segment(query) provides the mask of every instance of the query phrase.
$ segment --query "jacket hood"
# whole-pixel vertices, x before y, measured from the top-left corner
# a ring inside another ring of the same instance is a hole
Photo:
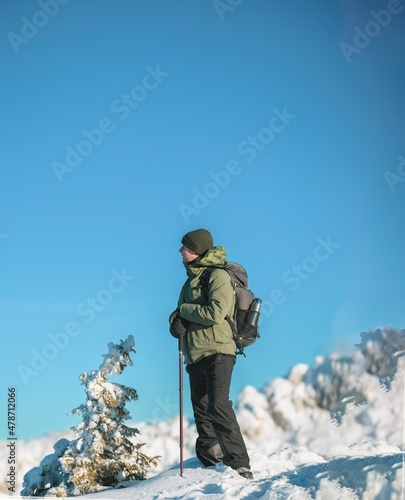
[[[197,274],[201,272],[202,268],[209,267],[221,267],[225,264],[226,260],[226,250],[221,246],[216,246],[211,248],[200,258],[188,263],[184,264],[188,275],[190,277]]]

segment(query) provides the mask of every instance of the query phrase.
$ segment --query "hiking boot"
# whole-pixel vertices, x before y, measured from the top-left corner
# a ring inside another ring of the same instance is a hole
[[[243,467],[241,467],[237,469],[236,470],[237,473],[246,479],[250,480],[253,479],[253,475],[249,468]]]

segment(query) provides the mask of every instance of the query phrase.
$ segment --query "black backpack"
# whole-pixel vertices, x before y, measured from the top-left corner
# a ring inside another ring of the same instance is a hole
[[[228,316],[225,318],[231,326],[235,343],[237,347],[236,354],[244,354],[244,348],[253,344],[260,336],[258,321],[260,310],[261,300],[257,298],[248,287],[248,278],[246,270],[242,265],[232,262],[226,262],[222,267],[207,267],[200,276],[200,283],[203,291],[207,296],[209,274],[213,269],[218,268],[226,270],[229,274],[232,285],[234,289],[236,302],[234,315],[233,319]]]

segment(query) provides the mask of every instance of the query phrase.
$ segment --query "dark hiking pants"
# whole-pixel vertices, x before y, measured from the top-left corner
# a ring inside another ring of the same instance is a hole
[[[220,461],[233,468],[245,467],[249,468],[249,458],[246,448],[229,396],[231,377],[235,361],[235,356],[220,354],[214,354],[204,358],[196,363],[186,367],[190,380],[191,398],[198,435],[196,442],[196,455],[205,466],[213,465]]]

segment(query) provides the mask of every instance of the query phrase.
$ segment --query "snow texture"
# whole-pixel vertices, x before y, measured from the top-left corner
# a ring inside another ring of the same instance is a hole
[[[261,389],[248,386],[240,393],[236,407],[236,412],[250,455],[254,479],[249,482],[221,463],[214,467],[204,468],[194,455],[195,430],[193,422],[184,421],[185,465],[183,477],[179,476],[179,418],[162,422],[138,423],[134,426],[141,432],[134,440],[148,443],[144,451],[150,455],[162,455],[158,466],[151,469],[149,480],[124,483],[126,487],[121,489],[111,489],[75,498],[126,499],[231,499],[263,499],[268,500],[291,499],[404,499],[403,466],[404,457],[404,371],[405,331],[387,327],[362,333],[360,342],[352,353],[343,355],[335,352],[329,356],[318,357],[312,367],[301,364],[292,368],[288,376],[270,381]],[[19,443],[20,476],[44,457],[58,438],[71,439],[71,434],[68,432]],[[0,454],[1,467],[7,458]]]

